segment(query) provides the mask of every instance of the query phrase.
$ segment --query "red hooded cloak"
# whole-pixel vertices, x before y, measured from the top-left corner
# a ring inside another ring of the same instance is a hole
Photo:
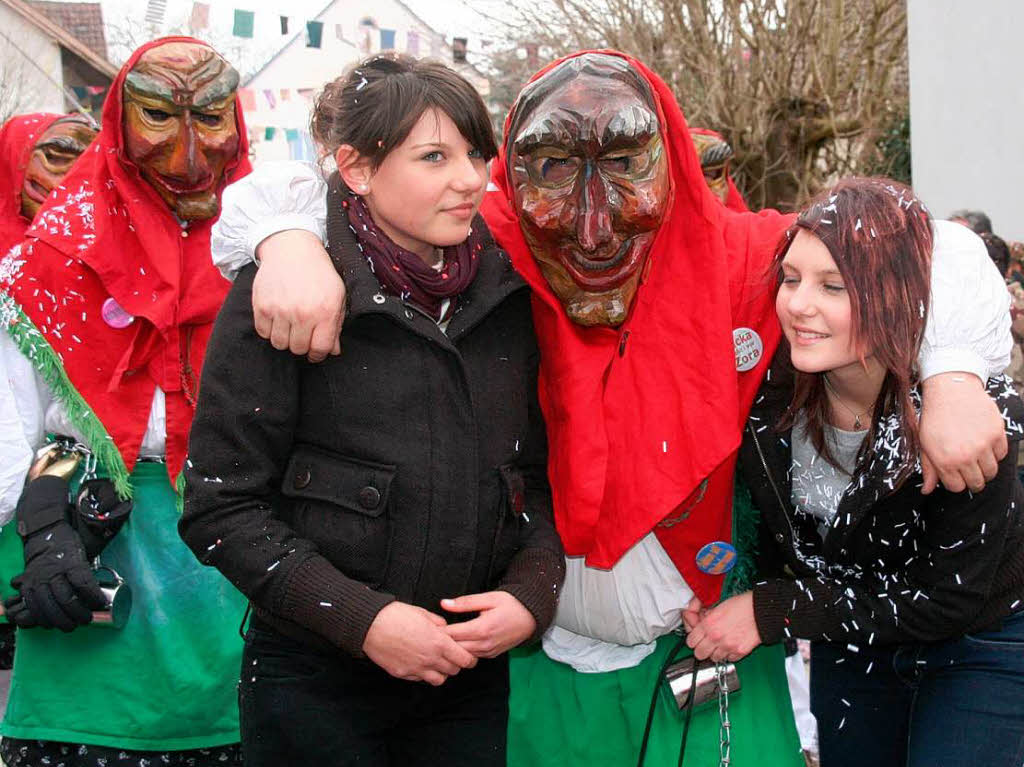
[[[41,134],[64,115],[49,113],[33,113],[11,117],[0,129],[0,257],[14,245],[22,241],[31,222],[21,214],[21,193],[29,158],[33,147]]]
[[[539,390],[550,442],[549,473],[553,488],[556,522],[568,556],[584,556],[591,567],[608,568],[653,529],[684,578],[706,605],[718,599],[723,578],[701,572],[694,561],[698,550],[708,542],[731,539],[731,506],[736,453],[749,409],[781,333],[774,311],[774,284],[766,274],[775,247],[791,218],[772,211],[740,214],[727,210],[706,186],[685,119],[668,85],[637,60],[616,51],[591,51],[625,58],[649,83],[656,102],[672,183],[672,201],[651,248],[647,272],[624,324],[620,328],[586,327],[573,323],[543,277],[524,240],[514,207],[514,192],[505,167],[512,137],[506,120],[505,143],[492,168],[493,191],[485,195],[482,210],[493,233],[533,289],[534,320],[542,355]],[[734,350],[734,329],[748,328],[758,334],[760,350],[751,369],[740,372],[738,350]],[[535,80],[562,62],[562,58],[537,73]]]
[[[157,386],[166,394],[166,469],[173,484],[183,465],[201,367],[212,324],[230,285],[212,264],[209,238],[213,219],[180,224],[169,207],[126,156],[122,130],[123,88],[126,76],[145,51],[174,41],[207,45],[190,37],[165,37],[138,48],[116,77],[105,103],[99,135],[43,206],[20,249],[0,261],[0,285],[31,323],[31,328],[17,327],[24,317],[0,311],[0,317],[64,402],[71,420],[88,434],[91,447],[107,464],[122,490],[127,491],[127,476],[136,462]],[[241,105],[236,96],[234,112],[240,141],[235,159],[226,166],[220,189],[249,172],[248,145]],[[125,327],[114,327],[103,319],[104,304],[111,298],[134,320]],[[48,355],[32,346],[39,336],[57,355],[60,363],[45,362]],[[111,441],[115,451],[104,450],[103,439]]]

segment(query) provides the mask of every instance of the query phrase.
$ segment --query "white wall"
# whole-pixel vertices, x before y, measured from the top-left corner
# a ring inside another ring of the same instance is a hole
[[[1009,240],[1024,240],[1024,61],[1021,48],[1024,29],[1024,0],[908,0],[908,11],[913,184],[916,191],[940,219],[958,208],[979,209],[990,215],[995,233]]]
[[[6,5],[0,5],[0,29],[4,36],[0,36],[0,103],[5,112],[16,113],[36,111],[64,112],[64,99],[61,88],[63,81],[59,46]]]

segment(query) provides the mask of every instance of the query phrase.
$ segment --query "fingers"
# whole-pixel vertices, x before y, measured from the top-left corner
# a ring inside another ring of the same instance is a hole
[[[37,622],[21,596],[17,596],[9,599],[5,601],[5,607],[6,615],[8,622],[21,628],[32,628],[38,626]]]
[[[964,491],[967,486],[959,471],[939,469],[939,481],[945,489],[951,492],[956,493]]]
[[[987,482],[992,480],[997,476],[999,467],[999,460],[994,453],[982,454],[979,460],[979,467],[985,481]]]
[[[57,628],[64,632],[71,632],[77,626],[66,613],[61,609],[48,583],[27,589],[21,593],[28,611],[32,613],[37,625],[44,628]]]
[[[71,627],[65,630],[70,630],[75,627],[89,623],[92,619],[92,610],[80,600],[68,580],[64,578],[56,578],[51,581],[51,589],[55,600],[60,609],[72,623]]]
[[[1000,433],[993,447],[993,452],[997,461],[1001,461],[1008,453],[1009,449],[1008,445],[1008,441],[1005,432]],[[993,477],[987,477],[990,479]]]
[[[269,334],[269,339],[273,347],[281,351],[288,350],[290,341],[290,324],[281,318],[274,318],[272,322]]]
[[[435,625],[439,627],[444,627],[448,625],[443,617],[429,611],[424,611],[427,619]]]
[[[938,474],[934,465],[925,453],[921,452],[921,460],[923,481],[921,491],[922,495],[927,495],[934,491],[938,483]]]
[[[313,329],[309,344],[308,358],[310,362],[318,362],[322,361],[337,347],[340,354],[340,345],[338,337],[333,326],[325,323],[320,323]]]
[[[254,287],[252,302],[254,315],[254,324],[256,331],[260,337],[269,340],[272,332],[273,320],[270,314],[263,311],[262,307],[258,305],[258,301],[257,294]]]
[[[446,681],[447,677],[437,671],[427,670],[417,677],[412,678],[415,680],[423,681],[433,686],[440,686]]]
[[[981,468],[978,463],[974,463],[961,468],[960,473],[964,485],[973,492],[979,492],[984,489],[985,479]]]
[[[445,659],[451,663],[456,665],[457,669],[472,668],[477,664],[477,658],[475,654],[467,648],[457,642],[453,641],[450,646],[445,648],[444,653]]]
[[[90,609],[90,616],[92,610],[101,610],[107,607],[107,599],[91,569],[85,566],[72,569],[67,573],[67,577],[76,594]]]
[[[468,612],[481,611],[493,608],[496,603],[496,597],[492,591],[479,594],[472,594],[463,596],[453,599],[441,599],[441,605],[443,609],[450,612],[463,613]]]
[[[341,354],[340,331],[339,327],[339,332],[335,338],[334,344],[330,353],[334,356],[338,356]]]

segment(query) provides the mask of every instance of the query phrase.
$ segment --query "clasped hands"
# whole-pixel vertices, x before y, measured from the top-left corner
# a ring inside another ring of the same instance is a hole
[[[725,600],[711,608],[705,608],[698,597],[694,596],[682,613],[683,621],[687,631],[687,645],[693,649],[695,657],[701,660],[709,658],[714,661],[736,662],[746,656],[762,643],[754,615],[752,593],[748,591]]]
[[[479,658],[493,658],[519,644],[532,635],[536,629],[536,621],[530,612],[511,594],[501,590],[441,600],[441,608],[452,613],[479,613],[476,617],[464,622],[449,623],[441,616],[419,607],[401,602],[392,602],[379,611],[364,639],[363,650],[370,659],[394,677],[412,681],[424,681],[436,687],[461,670],[474,667]]]

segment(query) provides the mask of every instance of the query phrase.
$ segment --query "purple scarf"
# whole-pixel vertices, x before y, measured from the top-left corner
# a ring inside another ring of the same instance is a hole
[[[445,299],[451,299],[446,315],[450,316],[457,298],[474,280],[479,264],[479,254],[482,248],[477,232],[471,228],[467,239],[460,244],[443,248],[443,265],[440,271],[426,265],[420,257],[394,243],[374,222],[362,198],[352,194],[346,201],[351,227],[374,274],[383,289],[417,305],[438,321],[442,321],[442,304]]]

